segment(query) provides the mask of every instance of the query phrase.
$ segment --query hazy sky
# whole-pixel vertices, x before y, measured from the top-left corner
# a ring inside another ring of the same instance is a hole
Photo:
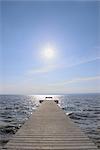
[[[0,94],[47,94],[74,93],[80,93],[99,92],[100,88],[100,71],[99,67],[100,61],[100,30],[99,26],[100,8],[100,2],[94,1],[42,1],[3,1],[0,3],[1,7],[1,38],[0,42],[1,48],[1,59],[0,78],[1,82],[0,86]],[[48,56],[44,56],[44,50],[49,45],[53,50],[54,54],[52,58],[48,58],[49,54],[48,52]]]

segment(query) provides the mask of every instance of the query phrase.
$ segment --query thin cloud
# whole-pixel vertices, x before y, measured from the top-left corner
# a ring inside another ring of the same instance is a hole
[[[59,85],[57,86],[61,85],[59,86],[63,85],[75,83],[86,81],[100,80],[100,76],[93,76],[95,77],[90,77],[78,78],[70,79],[72,80],[63,81],[59,83],[50,84],[52,85],[50,86],[55,86]]]
[[[96,81],[97,80],[99,84],[100,78],[100,76],[95,76],[93,77],[87,77],[79,78],[81,77],[70,79],[72,80],[67,80],[55,83],[49,84],[51,83],[46,84],[45,82],[44,84],[38,83],[34,84],[31,82],[26,81],[25,83],[25,80],[23,84],[23,81],[19,83],[15,84],[16,83],[13,83],[9,85],[10,84],[3,85],[3,87],[1,87],[0,93],[7,94],[12,94],[10,93],[17,94],[43,94],[50,93],[48,94],[59,93],[57,94],[62,93],[80,93],[85,92],[83,93],[94,92],[99,92],[100,90],[99,86],[93,87],[88,88],[87,86],[83,87],[69,86],[70,85],[76,83],[92,81]]]
[[[28,71],[28,74],[32,75],[33,74],[38,74],[51,72],[58,69],[69,68],[83,64],[89,63],[100,59],[100,57],[95,57],[97,58],[93,58],[85,60],[80,61],[76,63],[68,64],[69,65],[65,64],[67,63],[61,64],[54,65],[56,64],[52,65],[47,65],[47,66],[36,69],[31,69],[33,70]]]
[[[100,59],[100,57],[95,57],[97,58],[93,58],[80,61],[76,63],[73,63],[69,65],[65,65],[65,68],[69,68],[75,66],[77,66],[83,64],[89,63]]]
[[[58,67],[58,65],[50,65],[36,69],[31,70],[27,73],[32,74],[37,74],[46,73],[56,70]]]

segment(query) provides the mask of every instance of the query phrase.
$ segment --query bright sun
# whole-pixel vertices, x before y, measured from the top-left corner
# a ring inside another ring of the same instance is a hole
[[[43,49],[42,54],[45,59],[53,59],[55,56],[55,51],[53,47],[49,46],[48,46]]]

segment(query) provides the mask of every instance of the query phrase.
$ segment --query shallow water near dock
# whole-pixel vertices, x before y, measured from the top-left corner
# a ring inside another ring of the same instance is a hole
[[[70,94],[66,95],[51,95],[55,100],[59,100],[59,106],[65,111],[66,115],[70,115],[69,116],[76,124],[80,126],[80,127],[91,139],[99,148],[100,146],[100,94]],[[8,140],[12,137],[12,135],[16,133],[16,132],[24,123],[37,108],[40,105],[39,101],[40,99],[44,99],[46,95],[32,95],[28,96],[22,95],[0,95],[0,145],[2,146],[6,144]]]

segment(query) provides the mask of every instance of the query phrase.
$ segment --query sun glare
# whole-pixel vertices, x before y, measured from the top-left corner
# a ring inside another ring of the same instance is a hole
[[[49,47],[50,48],[46,48],[44,51],[44,57],[48,59],[50,59],[54,57],[54,50],[53,49]]]
[[[49,45],[50,46],[47,46],[43,49],[42,54],[42,56],[45,58],[43,59],[51,60],[49,59],[54,59],[55,55],[55,49]]]

